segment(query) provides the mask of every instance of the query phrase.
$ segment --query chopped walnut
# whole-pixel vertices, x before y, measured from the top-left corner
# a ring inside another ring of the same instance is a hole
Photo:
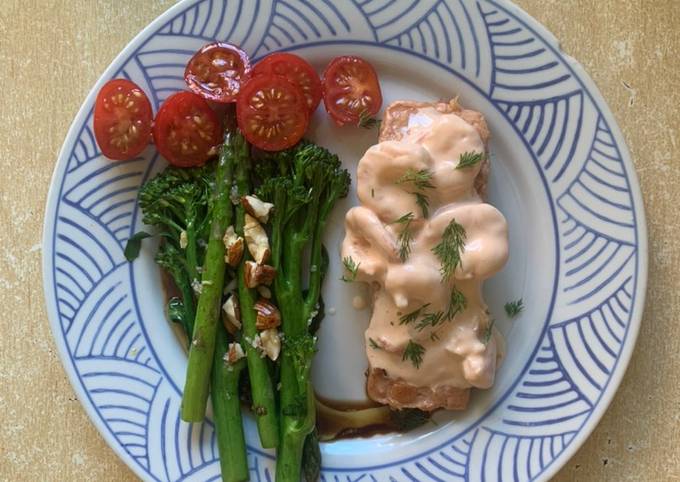
[[[278,308],[270,301],[261,297],[254,305],[254,309],[257,313],[256,320],[256,328],[260,330],[264,330],[277,327],[281,324],[281,316]]]
[[[272,266],[259,264],[252,261],[246,261],[245,266],[245,271],[244,275],[245,279],[245,283],[248,288],[256,288],[257,286],[262,284],[267,285],[271,284],[276,274],[276,270]]]
[[[248,195],[241,197],[241,203],[248,214],[254,217],[262,223],[265,224],[268,222],[269,216],[275,205],[261,200],[255,196]]]
[[[266,232],[257,219],[246,213],[245,217],[244,236],[250,253],[255,261],[259,264],[265,263],[268,259],[271,253],[268,238]]]
[[[244,249],[244,239],[236,234],[233,226],[229,226],[224,234],[223,241],[225,248],[225,262],[232,267],[236,267],[239,263],[242,257]]]
[[[240,309],[237,296],[235,294],[231,294],[228,298],[224,304],[222,308],[224,313],[226,317],[225,323],[225,327],[229,333],[234,334],[237,330],[241,328],[241,320]]]
[[[261,285],[257,287],[257,290],[260,295],[261,296],[266,299],[270,299],[272,298],[272,294],[271,289],[266,286]]]
[[[226,362],[233,365],[241,359],[245,357],[245,354],[243,349],[239,343],[230,343],[227,352],[224,357]]]
[[[263,351],[272,361],[276,361],[279,356],[281,348],[281,340],[278,331],[274,328],[262,331],[259,336],[260,338],[260,343]]]

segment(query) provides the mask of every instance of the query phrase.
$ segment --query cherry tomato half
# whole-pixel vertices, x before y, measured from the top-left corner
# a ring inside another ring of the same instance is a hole
[[[382,96],[377,74],[371,64],[361,58],[354,56],[343,56],[333,59],[327,67],[323,75],[323,96],[325,108],[329,114],[338,125],[351,124],[357,125],[362,115],[373,116],[378,112],[382,104]]]
[[[296,55],[288,53],[273,53],[265,57],[252,68],[251,76],[264,75],[279,75],[284,77],[290,82],[299,87],[303,92],[310,113],[314,112],[319,104],[322,96],[322,92],[321,83],[318,75],[312,66],[302,58]]]
[[[242,84],[247,80],[250,70],[250,62],[246,53],[232,44],[216,42],[204,46],[191,58],[186,67],[184,77],[191,90],[209,100],[220,103],[234,102],[240,90]]]
[[[153,128],[153,137],[158,151],[170,164],[180,167],[190,167],[204,164],[209,157],[213,156],[214,149],[221,141],[221,126],[218,117],[203,98],[191,92],[184,91],[172,95],[163,103],[156,116]]]
[[[108,82],[102,87],[97,96],[94,109],[94,132],[96,140],[103,154],[107,157],[114,160],[125,160],[133,158],[139,154],[149,143],[153,116],[150,102],[139,86],[126,79],[115,79]]]
[[[250,79],[243,87],[237,102],[237,119],[239,127],[248,141],[258,148],[269,151],[276,151],[285,149],[294,145],[301,139],[307,129],[309,122],[309,114],[305,98],[301,90],[283,77],[272,75],[260,75]]]

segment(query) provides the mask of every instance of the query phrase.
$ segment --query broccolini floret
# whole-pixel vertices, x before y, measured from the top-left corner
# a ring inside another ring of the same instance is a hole
[[[165,243],[169,243],[184,252],[185,267],[191,279],[200,279],[198,269],[202,264],[210,226],[211,182],[214,182],[214,166],[210,165],[202,167],[185,169],[168,167],[142,186],[139,195],[139,205],[143,213],[142,221],[157,228]]]

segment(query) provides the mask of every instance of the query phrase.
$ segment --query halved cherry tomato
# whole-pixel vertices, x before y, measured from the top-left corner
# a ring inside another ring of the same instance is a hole
[[[190,167],[204,164],[208,158],[214,154],[215,148],[221,141],[221,126],[218,117],[203,98],[191,92],[184,91],[172,95],[163,103],[156,116],[153,128],[153,137],[158,151],[170,164],[180,167]]]
[[[269,151],[276,151],[285,149],[294,145],[301,139],[307,129],[309,122],[309,113],[304,95],[299,88],[281,76],[269,75],[260,75],[250,79],[243,87],[237,101],[237,119],[239,127],[248,141],[258,148]]]
[[[288,53],[278,52],[266,56],[254,66],[251,74],[252,76],[263,75],[279,75],[284,77],[289,81],[300,88],[304,94],[309,111],[314,112],[318,106],[322,96],[322,92],[321,83],[318,75],[314,69],[307,61],[296,55]]]
[[[358,124],[361,116],[373,116],[378,112],[382,104],[382,95],[377,75],[373,66],[360,57],[352,56],[343,56],[334,58],[327,67],[323,75],[323,96],[325,108],[329,114],[338,125],[351,124]]]
[[[191,90],[209,100],[220,103],[234,102],[240,90],[241,85],[247,80],[250,70],[250,62],[246,53],[232,44],[216,42],[202,47],[189,61],[184,73],[185,80]]]
[[[114,160],[125,160],[133,158],[141,152],[149,142],[153,115],[151,105],[147,97],[139,86],[126,79],[115,79],[108,82],[102,87],[97,96],[94,109],[94,134],[102,153],[107,157]]]

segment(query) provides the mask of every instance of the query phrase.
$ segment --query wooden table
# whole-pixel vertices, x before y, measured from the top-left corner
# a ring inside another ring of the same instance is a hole
[[[3,0],[0,14],[0,162],[2,166],[0,214],[0,304],[4,313],[0,322],[0,352],[3,362],[0,374],[0,480],[126,481],[136,478],[105,443],[90,422],[74,394],[55,351],[43,304],[40,244],[44,205],[56,156],[72,120],[86,94],[109,63],[134,35],[171,5],[173,1],[95,0]],[[680,0],[516,0],[560,39],[564,50],[579,60],[593,77],[621,125],[633,155],[642,186],[647,213],[650,245],[650,277],[644,320],[634,356],[614,402],[586,444],[560,473],[556,480],[601,481],[643,480],[660,481],[680,479],[680,364],[679,347],[680,281],[680,145]]]

